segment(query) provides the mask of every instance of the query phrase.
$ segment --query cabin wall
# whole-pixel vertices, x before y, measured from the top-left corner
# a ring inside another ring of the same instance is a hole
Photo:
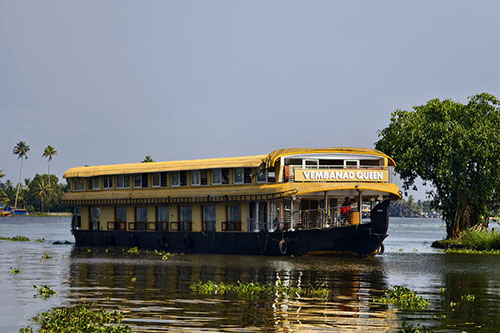
[[[81,225],[81,229],[84,230],[88,230],[89,228],[90,215],[89,214],[89,206],[82,206],[80,207]]]
[[[222,226],[220,222],[222,221],[226,221],[226,208],[225,204],[221,203],[217,203],[219,204],[216,204],[216,222],[217,220],[216,227],[216,231],[218,232],[222,231]]]

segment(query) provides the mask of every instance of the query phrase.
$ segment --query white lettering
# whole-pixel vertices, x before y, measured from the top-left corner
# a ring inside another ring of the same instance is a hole
[[[363,178],[363,172],[359,171],[357,173],[357,177],[359,180],[363,180],[364,176]]]
[[[329,175],[329,179],[335,179],[335,174],[332,170]]]
[[[305,179],[309,179],[311,172],[309,171],[303,171],[303,174]]]
[[[349,179],[354,179],[355,173],[352,171],[350,171],[349,174]]]
[[[323,172],[321,171],[316,171],[316,179],[323,179]]]

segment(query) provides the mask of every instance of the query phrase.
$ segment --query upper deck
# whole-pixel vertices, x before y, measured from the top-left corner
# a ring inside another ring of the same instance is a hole
[[[63,175],[70,182],[70,192],[65,195],[64,200],[67,204],[81,204],[96,200],[167,199],[173,202],[198,198],[209,197],[214,201],[232,199],[228,197],[240,197],[233,200],[246,200],[243,196],[256,195],[264,195],[268,199],[288,193],[298,194],[319,191],[333,191],[352,187],[388,193],[399,197],[397,185],[391,184],[391,173],[388,169],[396,164],[389,156],[377,150],[364,148],[289,148],[276,150],[267,155],[181,161],[158,162],[78,167],[70,169]]]

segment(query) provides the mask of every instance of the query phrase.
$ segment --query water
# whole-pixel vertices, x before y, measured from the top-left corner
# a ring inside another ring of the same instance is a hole
[[[391,331],[401,327],[403,321],[413,324],[421,323],[437,331],[497,332],[500,328],[500,255],[474,255],[446,254],[430,248],[432,241],[443,238],[445,234],[444,224],[440,220],[426,219],[392,219],[385,245],[385,255],[365,259],[342,257],[283,257],[208,255],[176,255],[165,261],[153,254],[128,254],[119,249],[96,249],[76,248],[72,245],[53,245],[54,241],[74,241],[70,231],[70,218],[44,218],[11,217],[0,219],[0,237],[22,235],[31,238],[30,242],[0,242],[0,332],[17,332],[20,327],[34,325],[30,319],[40,312],[55,307],[80,303],[85,299],[107,309],[123,311],[128,324],[136,331],[156,332],[169,330],[202,331],[335,331],[339,332],[360,331]],[[200,280],[231,281],[255,281],[271,284],[279,279],[287,284],[307,286],[323,284],[332,290],[332,296],[327,299],[271,296],[255,299],[246,299],[233,296],[201,296],[190,292],[189,285]],[[390,306],[373,303],[372,298],[383,294],[383,290],[394,284],[406,285],[431,301],[430,309],[423,311],[401,311]],[[34,285],[48,284],[58,292],[57,296],[46,299],[35,297]],[[460,297],[469,294],[475,295],[475,302],[464,302]],[[10,274],[10,267],[21,269],[21,274]],[[47,260],[40,259],[47,252],[53,257]],[[44,237],[43,243],[34,241]],[[459,303],[452,307],[449,302]]]

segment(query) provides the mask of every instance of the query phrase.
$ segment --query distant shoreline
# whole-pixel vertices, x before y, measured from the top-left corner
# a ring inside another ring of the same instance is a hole
[[[8,218],[9,217],[71,217],[73,213],[69,212],[52,212],[48,213],[34,212],[29,212],[29,215],[16,215],[4,216]]]

